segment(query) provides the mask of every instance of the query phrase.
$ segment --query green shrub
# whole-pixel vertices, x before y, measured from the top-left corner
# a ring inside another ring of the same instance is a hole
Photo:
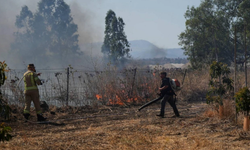
[[[5,124],[3,122],[0,126],[0,141],[4,142],[5,141],[10,141],[8,140],[12,139],[13,136],[8,133],[12,130],[11,127],[3,125]]]
[[[250,108],[250,92],[248,88],[247,87],[243,87],[245,88],[241,88],[235,95],[236,101],[236,108],[237,112],[245,112],[247,115],[248,116]]]
[[[223,99],[227,94],[231,94],[229,92],[233,90],[233,85],[232,87],[233,81],[233,80],[227,76],[230,74],[230,70],[228,66],[226,64],[219,62],[214,61],[210,66],[210,68],[209,73],[211,78],[209,82],[210,89],[209,90],[206,97],[207,101],[207,103],[211,103],[214,102],[220,104],[218,105],[223,105]]]

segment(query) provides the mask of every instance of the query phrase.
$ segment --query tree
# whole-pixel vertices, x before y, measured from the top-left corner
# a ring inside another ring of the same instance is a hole
[[[229,65],[234,61],[234,24],[239,28],[238,24],[239,18],[239,6],[243,0],[204,0],[198,8],[193,7],[189,8],[184,15],[186,19],[186,30],[179,35],[179,45],[183,46],[183,48],[191,63],[194,68],[199,68],[204,65],[208,65],[215,61],[223,62]],[[237,37],[237,61],[239,64],[244,53],[243,48],[243,40],[241,37]],[[240,33],[239,29],[237,29]]]
[[[130,46],[124,31],[124,27],[125,23],[124,23],[122,18],[118,17],[117,19],[115,12],[111,10],[109,10],[105,19],[105,23],[106,25],[105,30],[104,34],[105,33],[104,41],[102,46],[102,50],[101,50],[104,55],[108,56],[111,60],[116,61],[126,57],[130,57],[129,51],[131,51]]]
[[[244,0],[244,1],[240,3],[239,7],[239,11],[240,15],[243,19],[245,22],[249,22],[250,20],[250,1],[246,0]]]
[[[245,115],[249,116],[250,106],[250,92],[248,88],[247,87],[243,87],[245,88],[241,88],[235,95],[236,101],[236,108],[237,112],[241,112],[241,111],[245,113]]]
[[[232,87],[233,81],[230,77],[229,79],[230,70],[229,67],[225,64],[220,62],[214,61],[210,66],[210,68],[209,73],[211,78],[209,82],[210,88],[208,91],[206,98],[208,104],[216,102],[215,103],[219,104],[219,111],[220,117],[223,117],[223,98],[224,98],[231,95],[231,91],[233,90],[233,85]]]
[[[237,61],[242,67],[245,62],[245,56],[243,55],[244,53],[245,48],[247,48],[250,43],[249,39],[250,37],[250,23],[249,25],[250,19],[250,1],[246,0],[243,0],[239,5],[238,14],[237,12],[239,19],[237,21],[237,29],[238,31],[237,36],[238,36],[237,40],[241,41],[241,43],[243,44],[239,45],[239,47],[241,54]],[[250,56],[250,52],[247,50],[246,56],[246,61],[248,60]]]
[[[22,7],[21,14],[16,17],[16,22],[15,24],[18,30],[18,31],[14,33],[15,37],[15,41],[12,44],[12,49],[19,53],[24,58],[28,58],[35,63],[40,61],[45,62],[49,59],[53,60],[61,61],[65,61],[69,60],[69,57],[79,53],[78,38],[77,30],[78,28],[76,24],[74,24],[73,19],[70,13],[71,13],[70,7],[62,0],[41,0],[38,4],[38,10],[34,13],[31,12],[27,6]]]
[[[210,66],[210,68],[209,73],[211,78],[209,82],[209,84],[210,88],[207,94],[207,103],[217,102],[219,105],[223,105],[223,99],[226,95],[230,95],[231,93],[229,92],[233,90],[233,81],[230,77],[229,79],[230,70],[228,66],[226,64],[219,62],[214,61]]]
[[[250,92],[248,88],[247,87],[243,87],[245,88],[241,88],[235,95],[236,103],[236,108],[237,112],[243,112],[244,114],[244,118],[243,129],[246,131],[250,130],[249,129],[249,116],[250,106],[249,108],[250,104]]]

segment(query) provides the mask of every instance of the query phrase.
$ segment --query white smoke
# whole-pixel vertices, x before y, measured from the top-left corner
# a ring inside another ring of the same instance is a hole
[[[40,0],[0,0],[1,3],[0,8],[0,62],[5,60],[10,68],[15,69],[21,68],[25,67],[28,63],[33,63],[29,62],[29,58],[22,59],[16,54],[11,51],[11,45],[14,41],[14,37],[13,33],[17,31],[15,24],[16,16],[19,15],[21,10],[23,6],[27,5],[30,10],[34,13],[37,9],[37,5]],[[98,41],[103,41],[102,36],[103,32],[100,25],[95,24],[93,20],[95,19],[95,14],[86,8],[82,8],[78,1],[72,1],[64,0],[69,5],[71,9],[71,13],[73,20],[78,26],[79,41],[78,43],[80,48],[85,54],[84,58],[90,58],[91,54],[93,57],[98,56],[102,56],[101,51],[99,46],[92,45],[91,43]],[[88,3],[88,0],[84,0],[80,3]],[[106,22],[100,22],[104,24]],[[82,61],[78,63],[83,63]],[[70,64],[73,65],[75,64]]]

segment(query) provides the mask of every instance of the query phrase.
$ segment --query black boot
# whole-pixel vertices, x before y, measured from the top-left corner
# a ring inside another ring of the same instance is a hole
[[[42,114],[37,114],[37,121],[46,121],[47,118],[43,117]]]
[[[164,118],[164,115],[160,114],[159,115],[155,115],[162,118]]]
[[[22,115],[24,116],[26,120],[28,120],[30,115],[29,113],[26,113]]]

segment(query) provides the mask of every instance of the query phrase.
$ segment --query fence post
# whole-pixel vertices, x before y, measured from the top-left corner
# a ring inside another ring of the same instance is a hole
[[[131,92],[130,95],[131,93],[130,98],[133,97],[133,93],[135,81],[137,69],[136,67],[134,70],[134,72],[132,84]],[[134,102],[134,99],[133,100]]]
[[[185,78],[187,70],[186,68],[185,71],[181,85],[183,86],[183,85]]]
[[[68,106],[69,92],[69,66],[67,69],[67,93],[66,102],[66,106]]]
[[[247,88],[247,48],[246,41],[247,43],[246,38],[246,23],[244,26],[244,39],[245,53],[245,85]]]
[[[237,66],[236,59],[237,55],[236,50],[237,46],[236,48],[236,39],[237,41],[236,36],[236,25],[233,27],[235,28],[234,35],[234,96],[236,93],[236,76]],[[236,113],[235,118],[236,124],[237,122],[237,114],[236,103],[235,105],[235,109]],[[236,102],[236,98],[234,97],[235,102]]]

